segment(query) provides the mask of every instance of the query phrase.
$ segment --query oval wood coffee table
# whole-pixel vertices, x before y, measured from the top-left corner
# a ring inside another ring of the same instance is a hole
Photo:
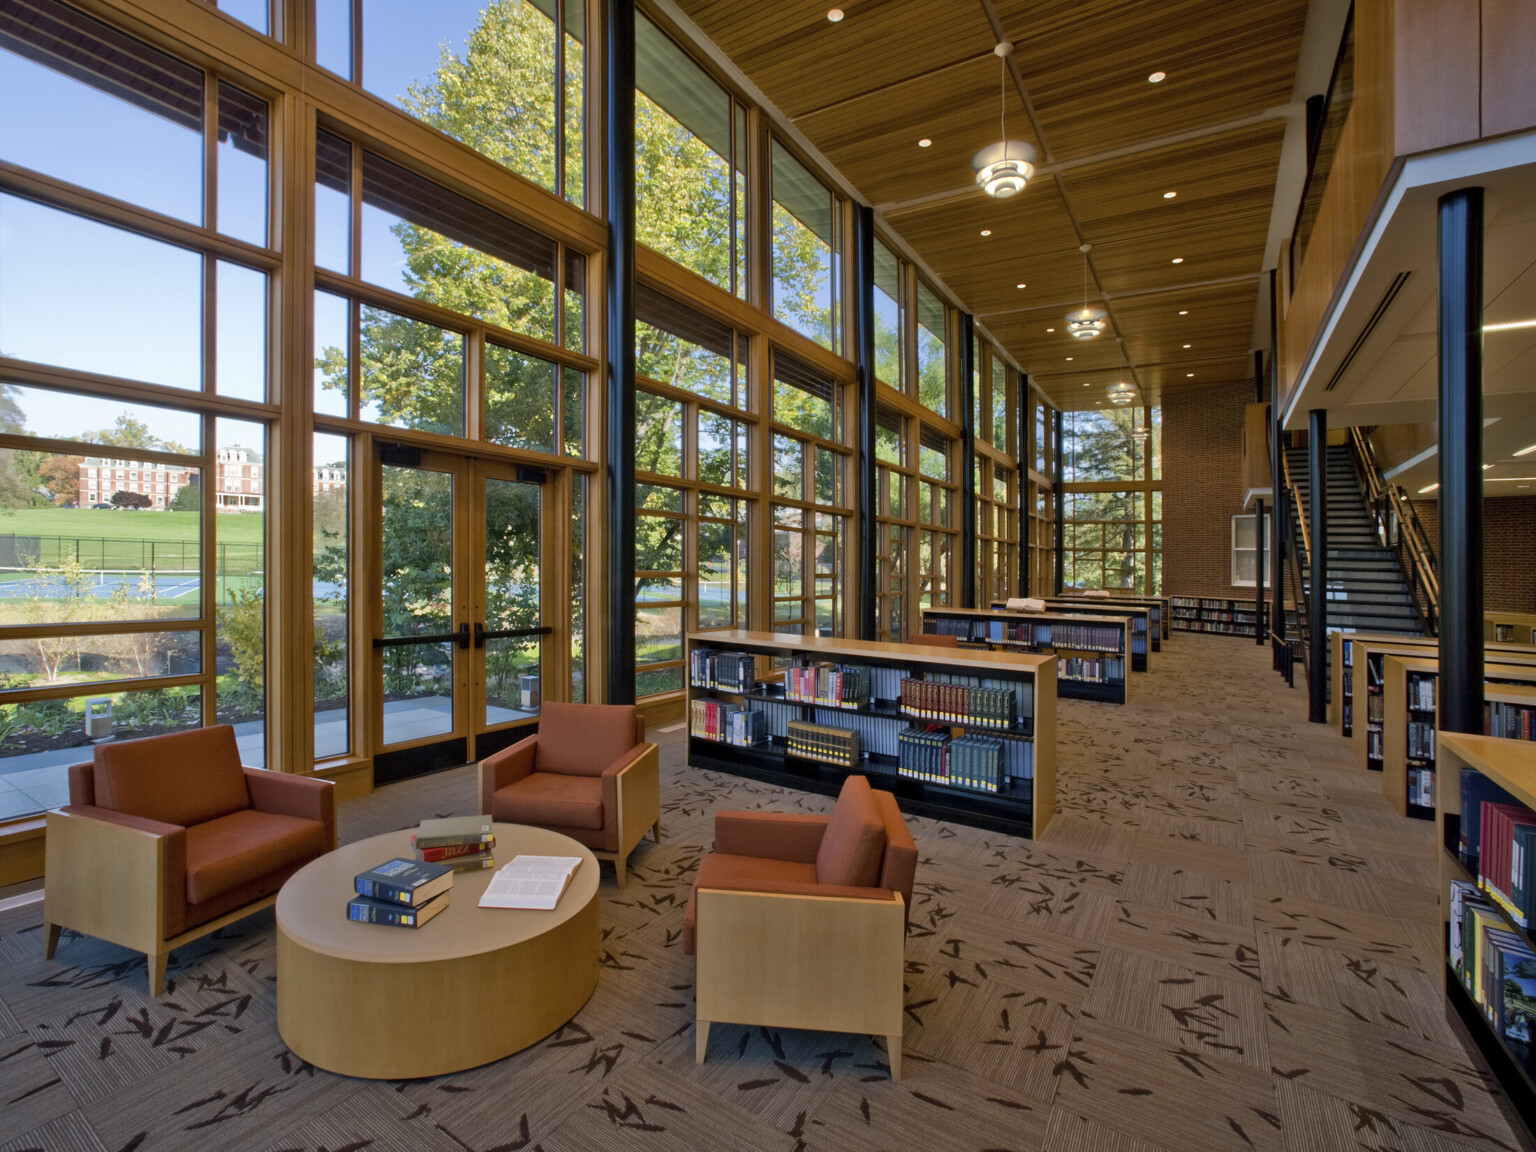
[[[292,1052],[319,1068],[350,1076],[386,1079],[427,1077],[467,1069],[510,1055],[550,1034],[573,1017],[592,994],[598,974],[598,862],[588,849],[566,836],[533,827],[497,823],[495,856],[498,868],[519,854],[582,857],[582,862],[554,911],[479,909],[477,903],[495,869],[456,874],[449,907],[419,929],[357,923],[345,917],[355,875],[395,857],[412,857],[409,829],[349,844],[306,865],[283,885],[276,902],[278,1030]]]

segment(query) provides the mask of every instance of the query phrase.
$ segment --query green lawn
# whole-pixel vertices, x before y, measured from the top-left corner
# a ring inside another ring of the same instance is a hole
[[[164,541],[197,541],[199,532],[198,513],[187,511],[123,511],[80,508],[33,508],[0,511],[0,536],[8,534]],[[248,513],[222,513],[215,518],[219,542],[227,543],[260,544],[263,538],[264,515]]]

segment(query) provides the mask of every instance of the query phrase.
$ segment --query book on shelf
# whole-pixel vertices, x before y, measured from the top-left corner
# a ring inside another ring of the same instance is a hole
[[[756,656],[750,653],[721,651],[707,648],[696,648],[690,655],[690,680],[695,687],[717,688],[729,691],[750,691],[758,684]]]
[[[482,840],[477,836],[474,840],[459,844],[452,844],[433,847],[415,847],[416,859],[431,863],[450,863],[456,859],[486,854],[495,848],[495,838],[493,834],[489,839]]]
[[[482,908],[554,910],[582,862],[582,857],[564,857],[519,855],[494,874],[477,904]]]
[[[449,906],[452,891],[445,890],[418,906],[405,906],[395,902],[358,895],[351,898],[346,905],[347,918],[352,921],[371,924],[410,928],[421,927]]]
[[[756,746],[767,740],[767,720],[763,709],[709,699],[694,699],[690,701],[689,730],[690,736],[741,746]]]
[[[794,719],[787,725],[787,749],[790,754],[800,758],[851,768],[858,762],[860,755],[859,735],[857,731],[847,728],[818,724]]]
[[[1432,809],[1435,805],[1435,773],[1433,768],[1422,766],[1409,766],[1406,775],[1407,800],[1410,805]]]
[[[940,682],[933,680],[909,677],[902,680],[899,700],[901,713],[915,718],[1009,730],[1014,729],[1017,698],[1015,688]]]
[[[1482,829],[1481,808],[1484,803],[1518,804],[1517,800],[1502,787],[1477,770],[1469,767],[1462,767],[1460,774],[1460,809],[1458,853],[1463,865],[1475,875],[1481,873],[1481,835]]]
[[[411,839],[412,847],[417,850],[441,847],[494,842],[493,822],[490,815],[471,816],[429,819],[421,821]]]
[[[829,662],[818,662],[807,665],[787,667],[783,672],[785,699],[853,710],[869,703],[871,694],[871,679],[868,666],[853,664],[837,664]]]
[[[1527,740],[1536,739],[1536,707],[1500,701],[1488,701],[1484,707],[1484,734],[1505,738]]]
[[[1480,852],[1478,878],[1481,889],[1522,928],[1530,928],[1532,909],[1530,898],[1532,885],[1530,848],[1532,834],[1536,834],[1536,814],[1524,805],[1485,801],[1480,806]]]
[[[452,887],[454,871],[445,865],[404,858],[394,858],[374,868],[358,874],[354,878],[354,889],[358,895],[410,907],[419,907],[437,895]]]
[[[1466,882],[1451,881],[1448,963],[1487,1021],[1525,1065],[1530,1059],[1531,1028],[1536,1012],[1536,955],[1527,939],[1510,930],[1496,908]]]

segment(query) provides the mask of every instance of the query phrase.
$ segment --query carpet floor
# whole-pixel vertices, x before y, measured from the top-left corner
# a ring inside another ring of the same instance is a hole
[[[0,913],[0,1152],[251,1149],[255,1152],[561,1152],[591,1149],[996,1150],[1059,1152],[1392,1152],[1530,1149],[1529,1138],[1444,1002],[1433,826],[1398,817],[1331,730],[1305,722],[1305,698],[1269,671],[1267,651],[1232,638],[1178,635],[1134,682],[1131,704],[1059,703],[1060,814],[1039,842],[913,818],[920,853],[907,962],[903,1081],[891,1083],[883,1043],[870,1037],[715,1025],[706,1064],[693,1064],[692,960],[679,949],[683,905],[718,808],[826,811],[831,800],[686,767],[681,731],[652,733],[662,747],[664,841],[638,848],[622,893],[606,867],[601,890],[601,974],[595,995],[567,1027],[516,1056],[451,1077],[372,1083],[323,1073],[288,1053],[276,1030],[275,930],[269,910],[174,954],[166,996],[146,996],[144,958],[92,939],[67,934],[54,961],[41,960],[39,903]],[[476,807],[472,767],[386,787],[340,811],[344,842]]]

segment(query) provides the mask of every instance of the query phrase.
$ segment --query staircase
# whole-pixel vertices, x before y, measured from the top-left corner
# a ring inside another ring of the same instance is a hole
[[[1374,519],[1359,488],[1349,446],[1331,446],[1326,449],[1326,624],[1328,629],[1422,635],[1424,630],[1394,551],[1381,542]],[[1310,507],[1308,450],[1288,448],[1286,456],[1299,499],[1292,515],[1309,516]],[[1305,555],[1299,525],[1293,525],[1304,588],[1310,601],[1310,558]]]

